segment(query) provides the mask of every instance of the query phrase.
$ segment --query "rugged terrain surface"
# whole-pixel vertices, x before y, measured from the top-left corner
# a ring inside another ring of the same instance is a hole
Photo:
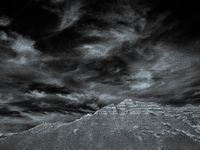
[[[134,150],[200,150],[200,135],[198,123],[199,116],[198,115],[199,107],[189,105],[181,108],[177,107],[164,107],[152,102],[137,102],[127,99],[117,105],[111,104],[101,109],[92,115],[87,115],[71,123],[62,123],[42,124],[27,131],[15,134],[2,136],[0,143],[0,149],[5,150],[59,150]]]

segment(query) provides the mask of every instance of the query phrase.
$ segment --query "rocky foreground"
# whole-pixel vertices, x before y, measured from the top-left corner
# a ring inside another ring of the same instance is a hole
[[[111,104],[101,109],[92,115],[87,115],[71,123],[64,123],[42,124],[24,132],[0,137],[0,149],[3,150],[200,150],[199,115],[199,107],[189,105],[181,108],[177,107],[164,107],[152,102],[136,102],[128,99],[117,105]]]

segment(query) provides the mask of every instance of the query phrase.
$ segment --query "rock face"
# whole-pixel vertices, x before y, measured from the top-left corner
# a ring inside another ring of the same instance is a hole
[[[128,99],[117,105],[112,104],[103,108],[92,115],[87,115],[71,123],[65,123],[43,124],[24,132],[8,136],[5,138],[0,139],[0,149],[5,150],[71,150],[200,150],[200,133],[196,130],[191,125],[176,117],[171,111],[155,103],[149,102],[134,102]]]

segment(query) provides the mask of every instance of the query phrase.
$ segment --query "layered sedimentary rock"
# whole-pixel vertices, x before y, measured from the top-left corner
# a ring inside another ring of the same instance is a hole
[[[31,150],[72,150],[144,150],[200,150],[200,134],[189,124],[176,117],[168,108],[165,108],[155,103],[149,102],[135,102],[129,99],[128,99],[116,105],[111,104],[101,109],[92,115],[90,114],[70,123],[65,123],[43,124],[24,132],[5,137],[0,140],[0,149],[11,150],[20,150],[24,149]]]

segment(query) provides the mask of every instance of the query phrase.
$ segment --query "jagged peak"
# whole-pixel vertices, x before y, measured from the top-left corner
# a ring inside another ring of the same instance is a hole
[[[110,104],[102,108],[94,113],[94,115],[99,114],[117,114],[117,110],[115,105],[113,103],[111,104]]]
[[[126,107],[129,106],[135,105],[134,104],[132,100],[133,99],[125,99],[125,100],[121,102],[116,106],[119,107],[123,106],[121,107],[126,106]]]
[[[152,111],[161,112],[162,112],[163,108],[162,106],[156,103],[152,102],[146,102],[134,101],[131,99],[125,99],[125,100],[116,105],[112,104],[106,106],[94,113],[97,114],[107,115],[110,114],[118,114],[127,113],[134,114],[138,114],[143,113],[141,112],[148,113]]]

